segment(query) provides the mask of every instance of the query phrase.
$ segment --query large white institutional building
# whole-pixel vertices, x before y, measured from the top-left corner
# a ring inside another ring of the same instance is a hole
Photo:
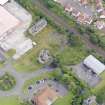
[[[12,57],[15,59],[17,59],[22,55],[28,51],[28,50],[33,48],[32,42],[31,39],[25,37],[24,33],[28,28],[29,27],[32,20],[32,18],[30,14],[18,4],[12,0],[12,2],[9,1],[11,0],[0,0],[0,47],[4,49],[3,50],[7,51],[11,49],[15,49],[16,50],[16,54]]]

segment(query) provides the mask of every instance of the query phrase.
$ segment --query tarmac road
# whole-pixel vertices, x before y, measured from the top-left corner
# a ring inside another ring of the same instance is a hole
[[[23,98],[27,98],[26,97],[23,92],[22,89],[24,85],[24,84],[27,80],[31,80],[30,79],[41,75],[47,72],[51,72],[52,69],[50,68],[43,68],[39,70],[35,71],[31,73],[25,73],[17,72],[13,67],[10,61],[11,60],[8,60],[5,65],[1,70],[0,68],[0,72],[1,76],[5,74],[5,72],[9,72],[12,76],[14,76],[16,80],[16,84],[11,90],[7,91],[1,91],[0,89],[0,96],[8,96],[17,95]]]

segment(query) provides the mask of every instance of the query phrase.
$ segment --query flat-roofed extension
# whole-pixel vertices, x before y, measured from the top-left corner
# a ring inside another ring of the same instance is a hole
[[[104,71],[105,69],[105,65],[102,63],[97,59],[93,56],[91,55],[90,55],[84,60],[83,64],[84,62],[84,66],[85,65],[94,72],[98,75]]]

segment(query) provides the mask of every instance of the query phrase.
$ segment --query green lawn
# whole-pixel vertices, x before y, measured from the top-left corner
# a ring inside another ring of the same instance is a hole
[[[16,52],[16,50],[15,49],[12,49],[8,50],[6,53],[5,51],[6,58],[9,58],[13,56]]]
[[[103,79],[101,81],[96,87],[91,90],[95,93],[99,91],[103,88],[105,88],[105,72],[104,72],[99,76]]]
[[[70,105],[71,101],[73,97],[72,93],[70,92],[69,91],[67,95],[56,100],[56,103],[55,101],[53,105]]]
[[[87,51],[86,53],[85,49],[76,47],[66,47],[63,52],[62,51],[59,55],[58,53],[58,56],[62,64],[67,65],[72,65],[80,63],[87,55]]]
[[[1,97],[0,95],[0,105],[21,105],[20,103],[20,99],[19,101],[18,97],[14,96],[8,97]]]
[[[92,91],[97,97],[98,102],[100,102],[101,104],[102,101],[105,102],[105,72],[104,72],[99,76],[103,79],[101,81],[95,88],[91,89]]]

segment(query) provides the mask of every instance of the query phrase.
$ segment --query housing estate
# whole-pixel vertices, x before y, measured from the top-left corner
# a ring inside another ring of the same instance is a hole
[[[80,7],[83,7],[79,5],[79,3],[84,5],[88,4],[88,1],[86,0],[79,0],[77,1],[78,5],[76,3],[70,2],[68,1],[70,0],[53,0],[55,1],[62,5],[64,7],[65,11],[66,11],[76,18],[77,22],[81,23],[82,24],[91,24],[93,21],[93,19],[91,15],[93,13],[90,11],[89,10],[90,14],[88,13],[85,7],[84,7],[80,9]]]
[[[92,24],[93,25],[100,30],[105,28],[105,24],[104,26],[105,23],[103,19],[105,19],[105,9],[103,5],[103,1],[101,0],[95,0],[94,8],[93,10],[93,6],[90,3],[89,5],[89,0],[76,0],[70,1],[72,0],[68,1],[70,0],[53,0],[56,2],[60,4],[65,8],[63,9],[71,15],[71,16],[75,17],[75,18],[77,21],[77,23],[88,25]],[[97,22],[95,21],[93,20],[97,20]],[[97,16],[94,15],[98,14],[97,15]]]

